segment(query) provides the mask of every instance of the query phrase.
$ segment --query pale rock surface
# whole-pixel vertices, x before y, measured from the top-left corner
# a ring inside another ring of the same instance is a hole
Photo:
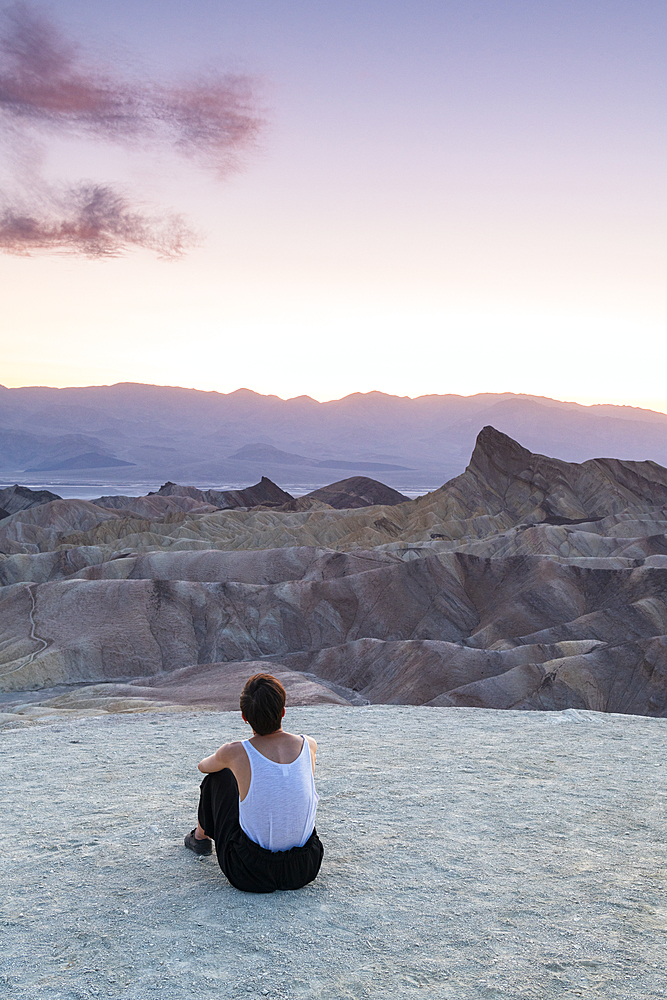
[[[149,495],[140,497],[116,495],[97,498],[92,501],[98,507],[124,511],[145,519],[150,519],[160,517],[170,513],[182,511],[186,512],[209,513],[218,509],[215,505],[187,496],[174,495],[174,496]]]
[[[198,858],[183,847],[183,835],[193,827],[200,777],[195,763],[222,742],[247,736],[239,713],[137,714],[41,723],[1,733],[0,778],[3,790],[0,991],[16,1000],[114,1000],[246,998],[250,1000],[423,1000],[581,997],[585,1000],[656,1000],[664,995],[664,955],[667,918],[663,895],[667,862],[667,720],[576,711],[533,713],[381,706],[350,708],[332,705],[288,709],[287,728],[317,738],[318,831],[326,850],[320,877],[300,891],[254,896],[230,888],[213,857]]]
[[[60,539],[74,530],[85,531],[92,530],[110,520],[117,520],[119,516],[116,512],[102,509],[89,501],[81,500],[65,500],[59,499],[20,510],[0,522],[0,545],[2,551],[33,552],[44,551],[59,547]]]

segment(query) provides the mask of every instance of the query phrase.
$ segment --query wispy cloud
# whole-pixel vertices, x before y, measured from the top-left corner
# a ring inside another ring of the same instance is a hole
[[[15,255],[28,255],[42,251],[56,251],[93,258],[120,256],[133,248],[147,249],[166,259],[180,256],[196,242],[193,232],[181,217],[176,215],[151,216],[133,209],[126,198],[115,189],[107,185],[82,183],[76,186],[58,191],[44,185],[29,205],[19,200],[6,204],[0,211],[0,249]]]
[[[64,37],[45,15],[23,2],[6,8],[0,32],[0,127],[9,148],[35,150],[35,139],[42,148],[55,138],[71,137],[155,151],[167,156],[178,155],[210,171],[220,180],[240,166],[241,154],[253,146],[262,125],[255,103],[251,79],[237,75],[204,76],[189,82],[166,85],[151,81],[127,79],[108,70],[99,71],[89,67],[80,48]],[[34,175],[27,184],[14,169],[17,193],[5,196],[0,212],[0,251],[23,254],[50,249],[95,257],[121,254],[132,246],[149,248],[166,257],[179,256],[195,239],[180,216],[167,213],[156,219],[131,205],[128,195],[110,183],[82,182],[57,191]]]

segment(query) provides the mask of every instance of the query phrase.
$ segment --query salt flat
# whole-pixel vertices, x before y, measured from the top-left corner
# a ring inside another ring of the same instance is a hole
[[[326,851],[321,877],[300,892],[245,896],[228,885],[213,858],[199,859],[183,847],[182,836],[193,826],[198,786],[197,760],[225,739],[247,736],[238,713],[113,715],[7,728],[0,733],[3,822],[2,839],[0,996],[41,1000],[99,997],[137,998],[404,998],[581,997],[635,1000],[664,996],[667,932],[666,872],[667,720],[576,711],[545,713],[393,706],[288,708],[288,729],[313,734],[320,743],[317,782],[321,798],[317,826]]]

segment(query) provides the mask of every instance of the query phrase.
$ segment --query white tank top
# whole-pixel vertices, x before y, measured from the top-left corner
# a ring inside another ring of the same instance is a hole
[[[274,852],[287,850],[306,843],[313,831],[318,798],[315,788],[309,743],[302,735],[303,747],[297,759],[289,764],[281,764],[270,760],[256,750],[249,740],[243,740],[243,745],[248,757],[251,769],[251,780],[248,794],[239,804],[239,816],[240,826],[249,838],[262,847]]]

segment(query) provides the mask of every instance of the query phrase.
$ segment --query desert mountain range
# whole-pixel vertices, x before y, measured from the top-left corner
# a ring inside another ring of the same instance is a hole
[[[667,414],[624,406],[588,406],[511,393],[469,396],[435,395],[413,399],[372,392],[321,403],[307,396],[284,400],[243,389],[227,394],[187,389],[126,383],[82,388],[0,388],[0,474],[6,483],[32,484],[101,481],[113,484],[172,481],[202,485],[252,483],[263,475],[284,487],[289,483],[321,488],[333,478],[367,475],[399,490],[426,491],[463,472],[481,427],[491,425],[539,453],[552,455],[568,462],[581,462],[599,455],[613,455],[626,460],[652,459],[667,466]]]
[[[302,702],[391,703],[532,709],[588,708],[600,711],[667,716],[667,470],[656,463],[594,458],[578,465],[532,453],[490,425],[480,432],[466,472],[415,500],[337,508],[316,496],[293,501],[267,479],[221,510],[222,494],[169,483],[157,495],[112,499],[116,505],[44,497],[0,520],[0,700],[7,706],[31,702],[22,711],[137,709],[153,702],[235,708],[241,679],[263,668],[278,674]],[[374,499],[367,481],[353,496],[367,504]],[[341,480],[330,497],[340,504],[347,485]],[[13,490],[14,503],[30,502],[30,495]]]

